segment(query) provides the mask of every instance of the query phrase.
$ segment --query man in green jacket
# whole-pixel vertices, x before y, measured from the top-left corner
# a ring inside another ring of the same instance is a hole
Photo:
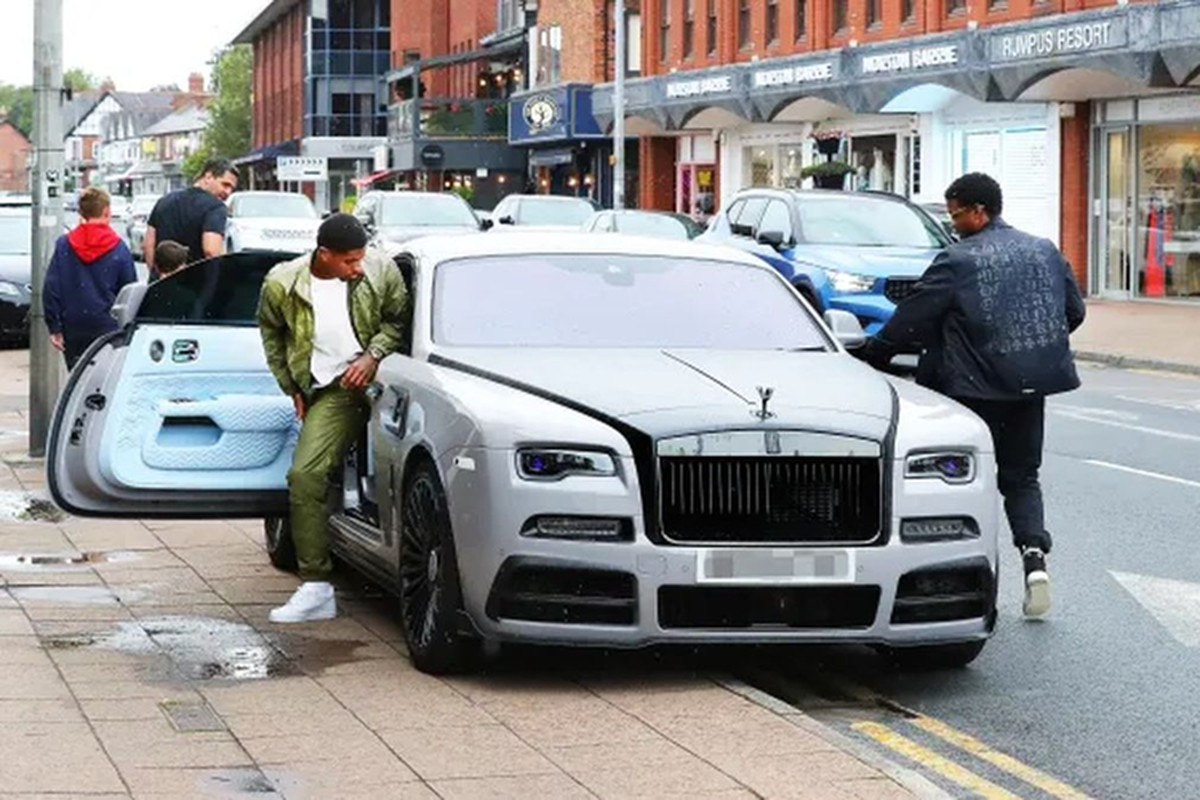
[[[289,475],[291,529],[303,583],[287,603],[269,613],[271,622],[293,623],[336,618],[336,602],[329,576],[332,569],[327,525],[331,485],[351,446],[361,437],[370,415],[370,403],[364,391],[373,383],[380,360],[402,348],[408,297],[400,272],[384,254],[367,249],[369,237],[361,224],[351,215],[337,213],[320,225],[316,251],[273,268],[264,281],[257,315],[268,363],[282,390],[292,398],[302,426]]]

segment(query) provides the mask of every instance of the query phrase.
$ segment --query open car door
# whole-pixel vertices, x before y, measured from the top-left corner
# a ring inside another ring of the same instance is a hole
[[[281,392],[268,368],[255,319],[262,280],[273,265],[295,256],[273,253],[241,253],[196,263],[154,284],[126,287],[114,311],[123,329],[95,343],[73,371],[55,410],[48,449],[49,488],[57,505],[77,516],[160,518],[259,517],[287,514],[286,478],[299,429],[292,400]]]

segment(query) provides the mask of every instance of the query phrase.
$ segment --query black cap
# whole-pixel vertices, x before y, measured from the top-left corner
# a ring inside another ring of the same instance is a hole
[[[365,248],[369,241],[369,236],[360,221],[352,215],[343,213],[338,213],[332,215],[321,224],[318,233],[317,242],[318,246],[336,252],[342,253]]]

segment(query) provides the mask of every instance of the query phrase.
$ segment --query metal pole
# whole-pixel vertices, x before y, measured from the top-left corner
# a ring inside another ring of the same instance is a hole
[[[56,240],[62,229],[63,207],[61,195],[64,161],[62,105],[62,0],[35,0],[34,53],[34,93],[35,97],[32,232],[33,249],[30,326],[29,450],[31,457],[44,457],[50,423],[59,389],[61,358],[49,343],[42,301],[42,288]]]
[[[616,0],[615,7],[615,82],[613,99],[614,120],[613,143],[614,150],[613,191],[613,208],[619,210],[625,208],[625,80],[627,69],[626,25],[625,0]]]

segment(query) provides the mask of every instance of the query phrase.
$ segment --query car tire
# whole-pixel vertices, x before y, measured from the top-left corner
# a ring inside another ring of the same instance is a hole
[[[948,644],[905,647],[885,648],[884,652],[894,666],[903,671],[935,671],[961,669],[966,667],[980,655],[988,640],[973,641]]]
[[[463,635],[459,627],[463,603],[451,523],[445,493],[433,464],[419,463],[406,479],[403,492],[399,552],[398,584],[401,625],[408,650],[414,665],[423,672],[436,675],[467,672],[476,664],[480,641]]]
[[[294,542],[292,537],[290,519],[286,516],[267,518],[264,522],[265,543],[268,555],[273,566],[280,570],[293,573],[297,571],[298,566]]]

